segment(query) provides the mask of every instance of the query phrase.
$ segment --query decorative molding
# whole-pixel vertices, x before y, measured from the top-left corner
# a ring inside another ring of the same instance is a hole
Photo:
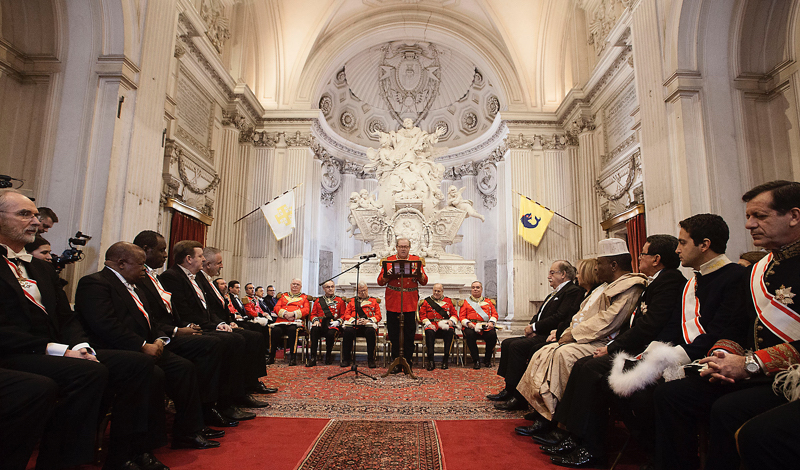
[[[535,134],[527,138],[521,133],[514,137],[510,137],[506,139],[506,145],[512,149],[525,149],[536,150],[540,149],[551,150],[563,150],[569,145],[574,145],[567,134],[552,134],[551,136]]]
[[[314,141],[314,137],[310,134],[303,134],[299,130],[292,136],[287,137],[284,133],[284,138],[286,143],[288,147],[311,147]]]
[[[205,188],[200,188],[190,179],[188,177],[186,173],[186,165],[184,159],[183,150],[179,147],[174,150],[177,157],[178,166],[180,178],[185,187],[189,189],[192,192],[199,195],[204,195],[212,191],[214,191],[219,184],[221,179],[218,173],[214,172],[212,180]],[[201,172],[204,171],[198,167],[196,171]]]
[[[628,137],[628,138],[607,154],[601,156],[601,166],[604,166],[611,162],[615,157],[635,144],[638,143],[638,138],[636,133],[634,133]]]
[[[280,139],[281,133],[273,133],[271,134],[265,131],[255,132],[253,138],[253,143],[256,147],[260,147],[275,148]]]

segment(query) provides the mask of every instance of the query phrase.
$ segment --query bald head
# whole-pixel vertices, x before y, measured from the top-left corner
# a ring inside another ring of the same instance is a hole
[[[443,284],[439,283],[435,283],[432,288],[433,294],[433,298],[437,300],[441,300],[444,296],[443,294],[444,290]]]
[[[110,246],[105,254],[105,265],[118,273],[129,283],[133,284],[140,280],[144,272],[144,265],[146,257],[144,250],[132,243],[121,241]]]

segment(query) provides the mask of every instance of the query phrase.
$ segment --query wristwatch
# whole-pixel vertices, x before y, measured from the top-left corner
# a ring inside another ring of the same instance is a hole
[[[745,357],[745,368],[748,374],[753,375],[758,374],[761,370],[759,363],[755,359],[753,352],[747,352],[744,357]]]

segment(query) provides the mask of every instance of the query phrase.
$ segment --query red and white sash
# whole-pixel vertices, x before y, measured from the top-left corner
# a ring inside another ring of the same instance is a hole
[[[682,314],[683,318],[682,332],[684,340],[687,344],[691,344],[694,339],[701,334],[706,333],[699,321],[700,315],[699,311],[700,305],[695,293],[696,289],[696,277],[693,276],[687,283],[684,289],[682,297]]]
[[[788,342],[800,339],[800,315],[784,304],[777,301],[773,295],[769,293],[764,282],[764,275],[773,257],[772,252],[759,261],[752,269],[750,281],[750,289],[755,309],[760,320],[772,333]]]
[[[149,315],[145,309],[143,304],[135,291],[132,287],[131,289],[127,289],[136,304],[138,308],[145,318],[148,324],[148,326],[152,328],[152,326],[150,322]]]
[[[14,273],[26,298],[29,300],[47,314],[45,307],[40,302],[36,300],[36,296],[41,297],[38,289],[38,285],[36,281],[25,277],[20,269],[12,262],[6,258],[4,258],[7,263]]]
[[[168,312],[168,313],[172,314],[171,296],[172,294],[164,289],[157,277],[149,271],[147,273],[157,290]]]

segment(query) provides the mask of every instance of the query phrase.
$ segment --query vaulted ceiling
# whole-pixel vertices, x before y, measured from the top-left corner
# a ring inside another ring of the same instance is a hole
[[[502,112],[552,115],[570,89],[585,83],[597,58],[588,42],[586,9],[593,11],[602,3],[617,4],[620,0],[213,0],[223,4],[231,16],[231,36],[223,53],[233,76],[249,85],[266,110],[316,110],[331,81],[348,64],[366,66],[363,55],[373,53],[372,59],[380,61],[374,51],[391,42],[431,44],[458,60],[451,62],[449,80],[455,80],[440,87],[441,91],[464,89],[464,70],[455,71],[455,62],[477,69],[494,89]],[[380,71],[362,71],[361,84],[352,86],[377,90]],[[386,100],[369,104],[387,107]],[[358,99],[368,99],[352,89]]]

